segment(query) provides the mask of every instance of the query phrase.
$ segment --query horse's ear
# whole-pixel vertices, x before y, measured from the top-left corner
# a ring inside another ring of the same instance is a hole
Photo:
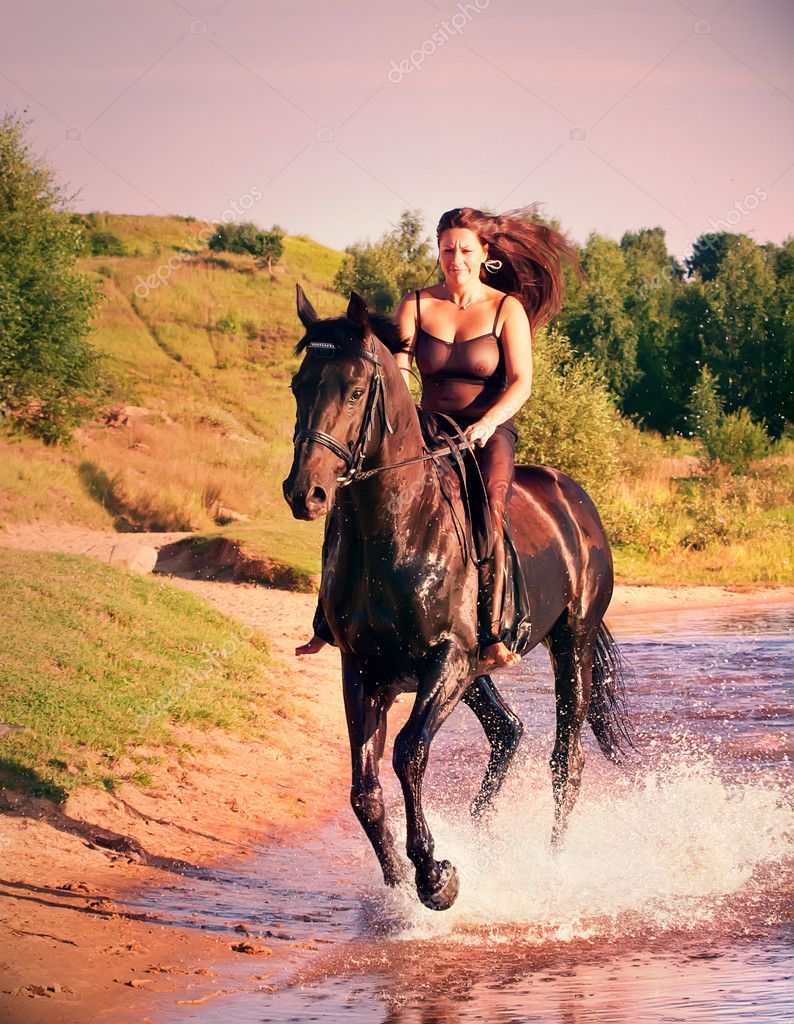
[[[307,298],[299,283],[296,283],[297,312],[300,319],[305,328],[308,329],[318,320],[318,316],[315,310]]]
[[[346,314],[348,318],[366,329],[369,325],[369,312],[367,304],[364,298],[354,291],[351,291],[349,303]]]

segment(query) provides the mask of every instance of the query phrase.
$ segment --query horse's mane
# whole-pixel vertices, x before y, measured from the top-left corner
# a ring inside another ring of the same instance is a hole
[[[294,354],[298,355],[307,349],[308,343],[318,341],[332,343],[344,353],[353,354],[361,350],[364,339],[364,328],[359,324],[344,316],[315,321],[294,348]],[[404,344],[398,327],[392,318],[377,312],[369,312],[370,328],[375,335],[393,354],[400,350]]]

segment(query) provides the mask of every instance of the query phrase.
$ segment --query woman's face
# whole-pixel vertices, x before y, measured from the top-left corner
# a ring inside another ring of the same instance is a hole
[[[441,266],[448,284],[452,286],[462,286],[473,281],[480,280],[480,272],[482,264],[487,258],[487,248],[483,247],[478,236],[474,231],[464,228],[451,228],[444,231],[439,238],[439,255]]]

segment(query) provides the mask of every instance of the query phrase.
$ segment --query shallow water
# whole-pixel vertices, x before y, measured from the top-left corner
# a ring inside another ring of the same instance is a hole
[[[545,651],[536,651],[503,679],[502,689],[526,725],[521,754],[487,827],[473,827],[466,810],[486,762],[487,748],[477,721],[464,706],[446,723],[434,745],[425,793],[438,856],[451,858],[460,872],[461,893],[453,908],[441,914],[422,908],[411,890],[385,890],[374,856],[350,811],[302,847],[267,850],[240,869],[196,877],[144,900],[163,916],[226,932],[239,922],[290,952],[286,974],[266,979],[267,988],[196,1008],[181,1018],[204,1022],[363,1020],[386,1024],[481,1022],[775,1022],[794,1019],[791,1001],[790,906],[792,807],[787,795],[792,749],[793,608],[755,613],[695,612],[635,617],[615,631],[634,673],[628,690],[639,749],[629,770],[606,764],[590,734],[582,788],[563,851],[553,858],[549,849],[552,802],[548,761],[554,730],[552,678]],[[389,767],[382,772],[393,819],[399,832],[401,802]],[[268,964],[244,958],[240,981],[263,969]]]

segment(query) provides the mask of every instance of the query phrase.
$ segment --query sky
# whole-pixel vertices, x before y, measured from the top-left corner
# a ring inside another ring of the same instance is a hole
[[[408,208],[420,211],[431,236],[443,211],[465,205],[502,212],[535,202],[580,244],[593,230],[619,241],[624,231],[662,226],[671,252],[682,258],[703,231],[732,230],[779,244],[794,231],[794,0],[557,0],[395,0],[3,0],[0,39],[0,112],[16,111],[31,119],[30,140],[75,195],[74,210],[190,215],[209,220],[250,220],[308,236],[335,248],[382,236]]]

